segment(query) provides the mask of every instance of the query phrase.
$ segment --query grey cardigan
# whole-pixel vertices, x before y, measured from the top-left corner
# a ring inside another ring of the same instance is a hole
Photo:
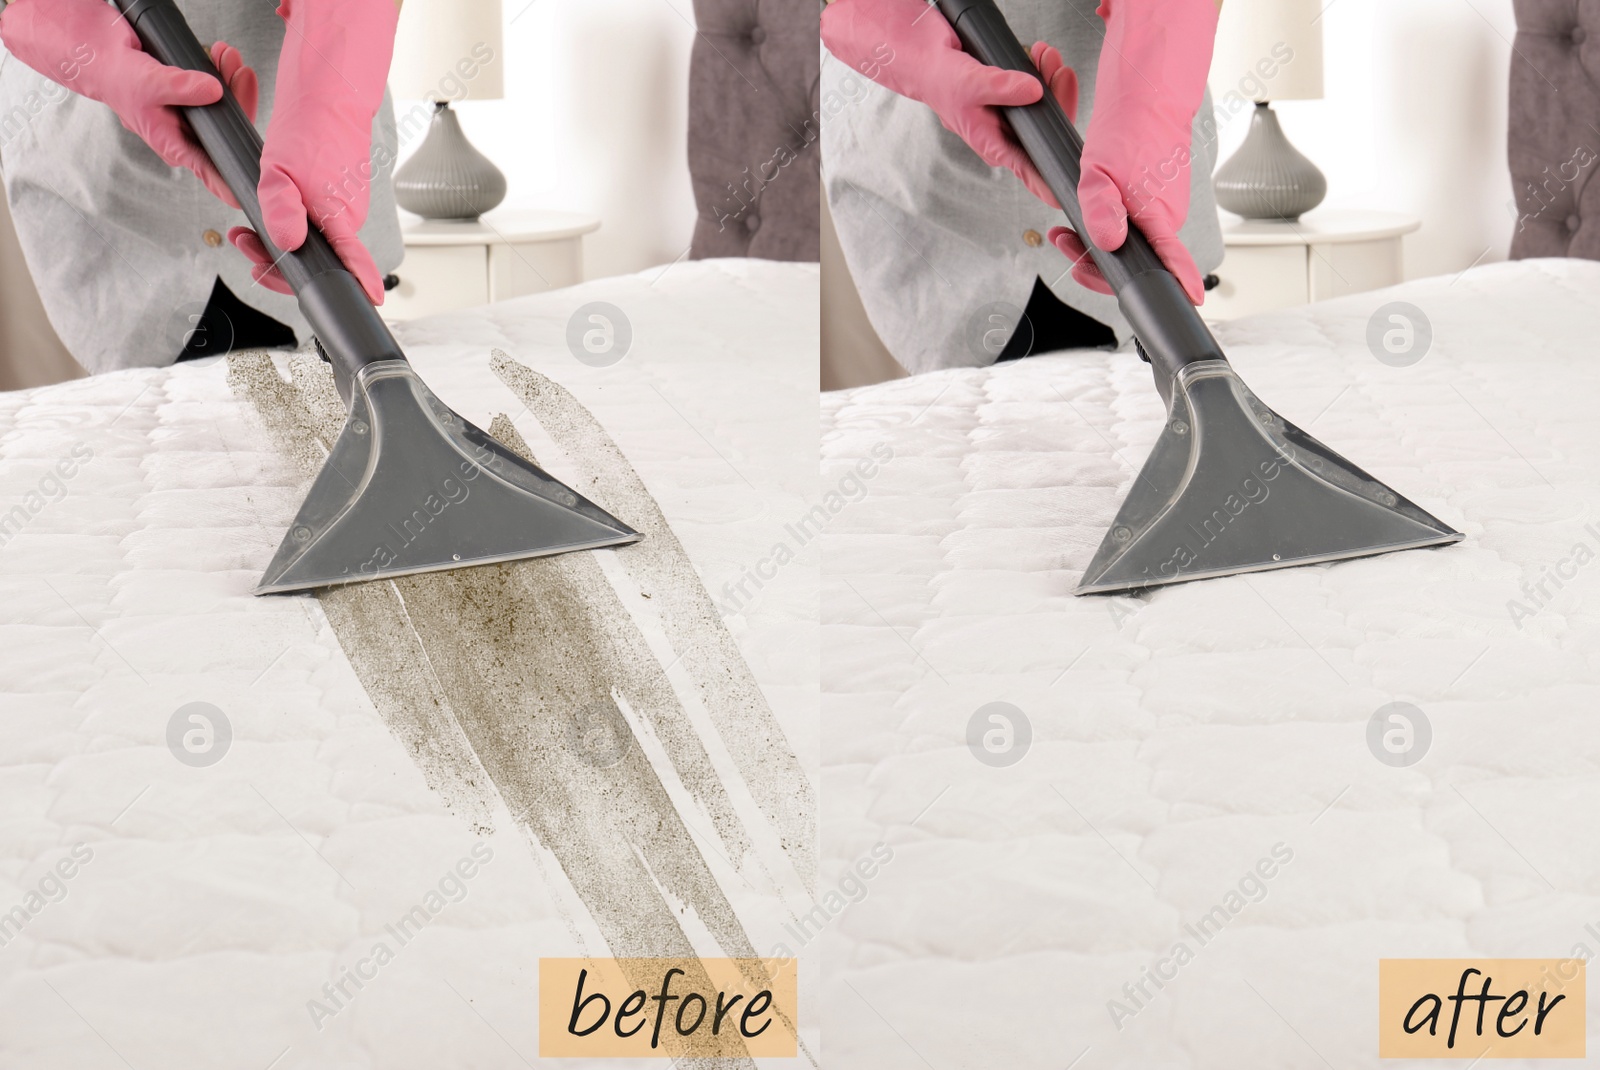
[[[77,360],[91,373],[173,363],[218,277],[245,302],[293,328],[302,341],[311,333],[293,299],[254,284],[247,260],[223,239],[230,227],[248,224],[242,213],[216,200],[188,170],[169,168],[104,105],[71,93],[0,51],[0,166],[19,241],[52,325]],[[271,3],[241,0],[178,0],[201,42],[224,40],[238,48],[259,77],[262,97],[257,126],[264,131],[270,115],[277,61],[286,28]],[[382,271],[393,271],[404,255],[390,177],[398,146],[392,106],[387,97],[374,125],[372,205],[361,235]]]
[[[822,160],[824,185],[841,246],[871,322],[893,356],[911,372],[990,364],[1017,324],[1037,276],[1063,301],[1111,326],[1124,343],[1131,334],[1113,299],[1078,286],[1067,272],[1070,263],[1042,236],[1066,217],[1035,199],[1009,171],[991,169],[925,106],[875,85],[824,50],[821,81],[823,119]],[[1041,39],[1056,46],[1080,80],[1079,128],[1084,130],[1093,108],[1094,78],[1105,30],[1094,0],[997,0],[1024,45]],[[1216,149],[1209,95],[1197,115],[1192,146],[1190,211],[1180,234],[1203,273],[1221,264],[1223,249],[1210,178],[1215,166]]]

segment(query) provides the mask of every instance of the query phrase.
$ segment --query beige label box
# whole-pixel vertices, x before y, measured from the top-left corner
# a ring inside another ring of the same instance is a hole
[[[1380,1058],[1447,1059],[1510,1058],[1581,1058],[1585,1056],[1585,963],[1578,959],[1386,959],[1379,962],[1379,1052]]]
[[[797,1055],[797,959],[665,958],[586,959],[540,959],[540,1057],[676,1058],[686,1056],[713,1058],[759,1057],[792,1058]]]

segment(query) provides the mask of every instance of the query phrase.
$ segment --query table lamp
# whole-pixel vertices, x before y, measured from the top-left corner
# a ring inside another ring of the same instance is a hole
[[[401,208],[428,219],[473,220],[502,202],[508,189],[504,174],[468,141],[451,106],[453,101],[499,99],[503,96],[502,24],[500,0],[407,0],[401,8],[389,84],[395,98],[432,101],[434,110],[424,142],[393,174],[396,201]]]
[[[1318,0],[1226,0],[1221,9],[1209,78],[1214,100],[1241,99],[1255,101],[1247,137],[1236,153],[1219,167],[1213,177],[1217,205],[1248,219],[1293,220],[1318,205],[1326,195],[1327,183],[1321,171],[1288,141],[1269,102],[1275,100],[1321,99],[1323,92],[1322,35]]]

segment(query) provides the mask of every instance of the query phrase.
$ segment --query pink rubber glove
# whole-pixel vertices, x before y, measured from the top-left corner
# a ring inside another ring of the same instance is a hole
[[[1108,25],[1096,80],[1095,106],[1086,132],[1079,195],[1090,240],[1103,250],[1116,250],[1126,240],[1130,215],[1196,306],[1205,300],[1201,273],[1177,234],[1189,210],[1192,123],[1203,97],[1218,17],[1215,0],[1103,0],[1098,12]],[[1083,286],[1107,294],[1112,292],[1088,256],[1076,233],[1058,226],[1048,232],[1052,243],[1077,262],[1072,275]]]
[[[373,173],[370,155],[372,122],[381,104],[393,48],[398,13],[394,0],[283,0],[278,11],[288,25],[278,67],[273,113],[266,132],[259,195],[268,236],[280,250],[295,251],[306,241],[308,221],[316,223],[375,305],[384,302],[381,273],[357,234],[367,217]],[[257,282],[281,293],[291,292],[258,236],[246,227],[232,228],[228,237],[254,264],[252,273]]]
[[[989,166],[1010,168],[1031,192],[1053,208],[1059,205],[1005,123],[996,107],[1030,104],[1042,98],[1042,88],[1031,74],[989,67],[964,52],[953,29],[934,6],[922,0],[837,0],[823,9],[820,32],[825,46],[836,57],[883,87],[931,107],[948,130],[962,138]],[[1060,72],[1052,87],[1059,98],[1068,94],[1075,109],[1078,85],[1074,74],[1055,56]]]
[[[102,0],[13,0],[0,16],[0,37],[8,51],[28,67],[74,92],[110,106],[126,128],[141,137],[167,165],[190,169],[214,195],[234,208],[239,205],[182,118],[177,106],[212,104],[222,97],[222,86],[212,74],[169,67],[143,52],[135,32],[112,6]],[[212,47],[212,59],[248,113],[254,114],[258,93],[257,77],[234,48],[219,41]]]

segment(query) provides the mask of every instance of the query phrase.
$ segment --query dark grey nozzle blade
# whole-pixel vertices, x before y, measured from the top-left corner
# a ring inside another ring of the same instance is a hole
[[[1324,562],[1459,541],[1460,534],[1273,412],[1252,394],[1224,360],[1209,360],[1187,365],[1174,381],[1167,422],[1150,456],[1074,593],[1080,594],[1113,592],[1199,579]]]
[[[275,593],[629,543],[641,538],[636,531],[519,456],[445,406],[402,359],[369,364],[355,383],[349,418],[255,593]]]

